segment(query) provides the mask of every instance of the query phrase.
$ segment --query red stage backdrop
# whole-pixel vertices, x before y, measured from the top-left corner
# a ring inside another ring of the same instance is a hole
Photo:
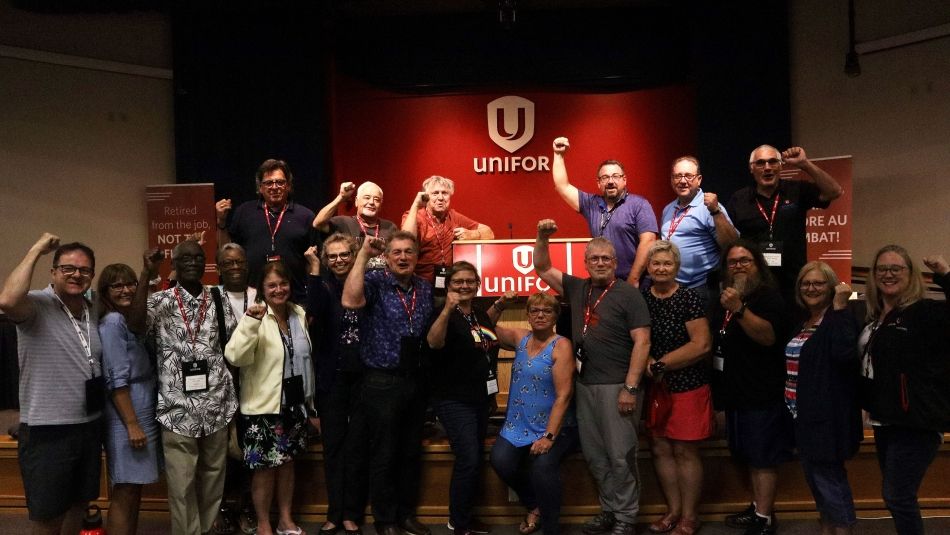
[[[436,174],[454,179],[456,188],[451,207],[493,228],[497,239],[534,237],[537,220],[552,217],[559,222],[558,238],[590,237],[583,218],[566,206],[554,190],[550,169],[553,138],[563,135],[570,139],[571,147],[567,154],[567,167],[572,184],[585,191],[596,191],[596,168],[603,159],[617,159],[625,164],[629,190],[647,198],[657,212],[674,197],[669,184],[669,164],[675,157],[695,152],[695,111],[693,90],[683,86],[610,94],[590,94],[508,90],[435,96],[402,95],[372,88],[340,76],[333,83],[332,120],[334,195],[341,182],[373,180],[385,190],[382,217],[399,222],[426,177]],[[352,214],[352,206],[341,213]]]

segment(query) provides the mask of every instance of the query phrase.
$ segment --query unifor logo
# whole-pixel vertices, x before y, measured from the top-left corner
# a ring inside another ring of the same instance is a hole
[[[534,132],[534,103],[522,97],[516,96],[503,96],[488,103],[487,108],[488,129],[490,138],[499,146],[510,153],[516,152],[532,139]]]
[[[533,262],[533,253],[534,247],[530,245],[516,246],[512,251],[512,262],[515,269],[525,275],[532,271],[534,267]]]

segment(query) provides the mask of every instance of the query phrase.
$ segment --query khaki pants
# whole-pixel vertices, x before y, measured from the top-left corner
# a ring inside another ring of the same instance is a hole
[[[225,474],[228,433],[227,425],[213,434],[198,438],[187,437],[162,428],[162,433],[168,493],[168,501],[172,526],[171,532],[177,535],[199,535],[210,531],[218,512],[223,493]]]

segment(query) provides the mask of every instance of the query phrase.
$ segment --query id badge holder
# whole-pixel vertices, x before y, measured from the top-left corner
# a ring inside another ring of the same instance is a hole
[[[717,347],[714,355],[712,364],[714,369],[721,372],[724,371],[724,366],[725,360],[722,355],[721,348]]]
[[[282,384],[285,404],[289,406],[294,406],[303,404],[305,400],[302,375],[294,375],[283,380]]]
[[[104,408],[106,399],[106,386],[104,377],[101,375],[85,380],[86,409],[86,414],[89,415],[99,412]]]
[[[206,359],[201,359],[182,363],[183,381],[183,389],[186,394],[206,391],[208,388],[208,363]]]
[[[493,372],[489,371],[488,377],[486,383],[486,391],[488,396],[493,395],[498,393],[499,391],[497,378]]]
[[[782,263],[783,243],[779,241],[773,241],[769,242],[764,242],[760,244],[761,249],[766,262],[769,267],[781,267]]]
[[[281,256],[275,252],[273,252],[265,256],[267,262],[272,262],[279,261],[281,260]]]
[[[440,265],[435,267],[435,274],[433,288],[433,295],[441,297],[446,294],[448,267]]]
[[[421,341],[421,337],[409,336],[400,338],[400,355],[398,368],[404,370],[414,369],[420,367]]]
[[[472,337],[475,344],[479,344],[479,346],[482,342],[482,338],[480,333],[478,329],[472,328],[470,332],[471,332]]]

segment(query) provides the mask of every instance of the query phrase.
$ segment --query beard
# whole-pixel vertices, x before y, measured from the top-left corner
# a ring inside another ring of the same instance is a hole
[[[732,277],[727,282],[727,286],[734,288],[743,298],[755,292],[761,285],[762,279],[756,271],[755,273],[739,273]]]

